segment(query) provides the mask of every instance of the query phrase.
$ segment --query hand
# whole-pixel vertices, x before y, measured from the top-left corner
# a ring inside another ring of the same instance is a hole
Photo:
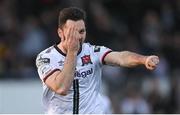
[[[159,57],[154,55],[150,56],[149,56],[146,58],[145,65],[147,69],[152,70],[156,68],[159,62]]]
[[[64,43],[65,43],[67,49],[67,53],[70,52],[78,53],[77,52],[79,51],[80,45],[79,39],[80,37],[78,30],[78,27],[72,22],[70,26],[69,24],[69,28],[67,28],[64,34],[65,35],[65,39]]]

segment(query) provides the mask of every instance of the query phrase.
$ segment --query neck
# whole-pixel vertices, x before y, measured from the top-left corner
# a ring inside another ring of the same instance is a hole
[[[62,46],[61,42],[56,46],[65,54],[67,54],[67,49],[63,47],[63,44]]]
[[[67,54],[67,50],[63,45],[61,42],[58,44],[57,43],[57,47],[65,54]],[[82,43],[78,52],[78,54],[81,52],[82,48]]]

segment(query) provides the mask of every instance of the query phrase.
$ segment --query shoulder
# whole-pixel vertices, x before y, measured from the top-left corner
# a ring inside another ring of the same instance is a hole
[[[49,46],[51,47],[47,48],[39,53],[37,56],[38,59],[40,56],[48,56],[53,55],[55,47],[54,49],[54,46]]]
[[[52,46],[42,51],[37,55],[36,60],[36,65],[37,67],[41,65],[42,65],[42,63],[46,64],[50,63],[50,58],[54,57],[51,55],[54,55],[55,51],[54,53],[54,46]]]
[[[101,49],[105,47],[104,46],[94,45],[89,43],[85,43],[84,42],[83,47],[85,50],[89,49],[96,53],[96,52],[100,52]]]
[[[90,48],[94,45],[89,44],[91,43],[85,42],[87,43],[83,43],[83,48]]]

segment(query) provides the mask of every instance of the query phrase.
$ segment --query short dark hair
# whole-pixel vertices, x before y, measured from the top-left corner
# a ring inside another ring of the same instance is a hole
[[[75,7],[70,7],[62,9],[59,13],[58,25],[61,29],[62,28],[64,24],[65,24],[68,19],[76,21],[80,20],[84,20],[85,22],[86,16],[86,15],[85,11],[79,8]]]

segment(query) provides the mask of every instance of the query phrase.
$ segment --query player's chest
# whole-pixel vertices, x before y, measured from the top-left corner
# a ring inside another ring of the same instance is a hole
[[[77,65],[76,63],[74,78],[77,79],[84,79],[88,77],[92,76],[92,75],[97,68],[98,63],[98,59],[94,56],[90,54],[87,53],[87,54],[82,55],[78,56],[77,61]],[[57,63],[58,68],[60,68],[62,70],[64,66],[65,60],[65,58],[62,58],[58,60]]]

